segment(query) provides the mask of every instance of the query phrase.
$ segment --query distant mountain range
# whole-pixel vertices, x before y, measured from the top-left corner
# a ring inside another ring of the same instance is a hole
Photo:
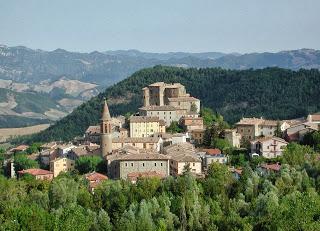
[[[16,121],[20,118],[27,118],[25,123],[20,119],[19,126],[34,124],[42,120],[46,122],[58,119],[89,98],[98,94],[101,90],[126,78],[138,70],[148,67],[159,65],[182,67],[194,67],[198,68],[211,67],[221,67],[225,69],[242,69],[271,67],[275,66],[295,70],[302,68],[310,69],[315,68],[320,69],[320,50],[304,49],[273,53],[227,54],[219,52],[190,53],[184,52],[155,53],[141,52],[137,50],[124,50],[100,52],[95,51],[90,53],[71,52],[61,49],[57,49],[53,51],[34,50],[22,46],[10,47],[0,44],[0,127],[15,126]],[[39,112],[34,110],[37,106],[25,100],[15,100],[21,97],[21,93],[27,98],[34,96],[43,103],[50,101],[50,108],[45,107],[46,111]],[[13,107],[10,102],[16,102]]]

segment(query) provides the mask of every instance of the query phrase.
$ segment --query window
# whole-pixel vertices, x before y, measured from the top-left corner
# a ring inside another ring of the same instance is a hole
[[[145,165],[145,163],[142,163],[143,168]]]
[[[126,168],[128,165],[126,162],[125,164]]]
[[[163,166],[163,163],[161,163],[161,166]]]
[[[131,167],[133,167],[133,163],[131,163]]]
[[[193,163],[193,166],[195,166],[195,163]]]
[[[154,163],[154,166],[157,166],[157,163]]]

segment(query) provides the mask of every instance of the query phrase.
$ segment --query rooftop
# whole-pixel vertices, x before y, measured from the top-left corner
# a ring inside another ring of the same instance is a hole
[[[141,110],[150,111],[174,111],[178,110],[174,107],[169,105],[157,106],[154,105],[150,106],[138,108]]]
[[[189,96],[187,97],[182,97],[168,98],[168,101],[171,102],[185,102],[194,101],[198,101],[200,100],[194,97]]]
[[[216,148],[212,149],[203,149],[203,151],[210,155],[216,155],[221,154],[221,150]]]
[[[159,137],[126,137],[124,138],[114,138],[112,142],[115,143],[158,143],[160,139]]]
[[[19,174],[30,174],[35,176],[40,175],[45,175],[52,174],[54,173],[43,169],[28,169],[24,170],[18,171]]]
[[[134,116],[130,117],[130,123],[134,123],[149,122],[160,122],[159,117],[143,116]]]
[[[262,164],[261,167],[262,168],[269,170],[278,171],[280,171],[281,167],[281,164],[280,166],[277,162],[276,164]]]
[[[258,138],[252,141],[251,142],[251,143],[262,142],[268,141],[271,140],[275,140],[282,143],[287,143],[285,144],[289,143],[284,140],[284,139],[277,137],[273,136],[275,137],[264,137]]]
[[[100,181],[107,180],[108,178],[108,177],[102,174],[95,172],[91,172],[93,173],[89,173],[85,175],[85,178],[90,181]]]

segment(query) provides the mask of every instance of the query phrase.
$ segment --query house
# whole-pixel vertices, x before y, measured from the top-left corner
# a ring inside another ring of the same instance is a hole
[[[125,153],[118,152],[111,155],[106,156],[107,161],[108,165],[108,177],[115,179],[128,179],[128,174],[133,173],[143,173],[152,171],[156,171],[157,173],[161,174],[165,177],[169,175],[169,164],[170,156],[165,155],[156,153],[152,151],[142,150],[138,150],[138,152],[132,153],[129,152]]]
[[[65,157],[69,152],[70,151],[75,148],[76,148],[76,146],[70,143],[66,143],[68,144],[62,144],[57,146],[58,157]]]
[[[48,142],[50,143],[45,143],[40,146],[40,151],[48,150],[52,150],[56,148],[58,144],[56,143],[58,142]]]
[[[85,140],[90,142],[100,144],[100,136],[101,130],[100,126],[89,126],[85,132]]]
[[[58,158],[50,161],[50,171],[53,172],[54,176],[55,177],[56,177],[62,172],[66,172],[71,171],[75,169],[75,160],[70,159],[63,157],[65,158]]]
[[[248,140],[252,140],[256,138],[261,136],[270,137],[274,136],[277,129],[279,126],[280,131],[282,132],[286,130],[290,126],[287,122],[283,121],[270,120],[266,120],[262,118],[243,118],[238,122],[236,124],[237,133],[238,133],[244,138]]]
[[[284,150],[288,143],[283,139],[276,137],[262,137],[264,138],[259,138],[255,140],[250,142],[251,144],[251,153],[256,153],[266,158],[275,158],[282,155],[283,150]]]
[[[230,168],[229,169],[229,170],[232,174],[235,179],[238,180],[239,180],[241,176],[243,171],[242,168],[236,168],[232,167]]]
[[[29,174],[33,176],[38,180],[52,180],[54,176],[52,172],[46,170],[40,169],[28,169],[24,170],[18,171],[19,178],[20,177],[24,175]]]
[[[199,145],[203,143],[204,142],[205,130],[206,129],[195,129],[191,131],[191,138],[196,145]]]
[[[85,177],[89,184],[89,189],[91,193],[94,193],[95,188],[104,181],[108,180],[108,177],[100,173],[94,172],[90,172],[92,173],[85,174]]]
[[[203,119],[202,117],[196,117],[198,118],[190,117],[185,117],[185,116],[180,119],[181,126],[182,125],[186,131],[191,131],[197,129],[202,129],[204,128]]]
[[[309,114],[307,117],[307,122],[320,125],[320,113],[315,113],[317,114]]]
[[[228,160],[227,156],[223,154],[222,154],[220,149],[214,148],[216,149],[205,149],[201,150],[206,153],[205,154],[202,158],[203,162],[203,165],[204,169],[208,169],[210,165],[214,162],[220,163],[222,164],[226,164]]]
[[[165,122],[157,117],[153,116],[131,116],[130,119],[130,137],[147,137],[151,136],[155,133],[165,133]]]
[[[318,124],[309,122],[303,122],[301,123],[297,123],[286,129],[285,134],[285,139],[288,141],[302,141],[305,134],[318,130]]]
[[[155,150],[159,152],[161,150],[163,141],[161,137],[128,137],[126,138],[114,138],[112,141],[112,150],[115,150],[120,149],[127,145],[133,146],[136,147],[140,149]]]
[[[16,153],[21,152],[27,151],[26,150],[30,147],[27,145],[20,145],[14,148],[10,149],[10,152]]]
[[[82,145],[75,147],[70,150],[66,156],[67,158],[72,160],[76,160],[81,157],[84,156],[99,156],[103,155],[101,153],[100,145],[94,144],[90,144],[88,145]]]
[[[198,175],[202,173],[202,163],[201,159],[197,156],[196,151],[193,145],[189,143],[177,143],[179,144],[174,144],[164,148],[164,154],[171,156],[170,165],[170,174],[174,176],[181,175],[187,166],[189,167],[191,172],[197,175],[198,173]]]
[[[172,144],[183,143],[187,142],[188,139],[189,141],[189,138],[188,133],[174,133],[176,134],[172,134]]]
[[[258,171],[260,175],[266,175],[272,173],[276,173],[280,171],[281,167],[282,166],[278,163],[272,164],[268,164],[264,163],[266,164],[262,164],[257,168],[257,172]]]
[[[225,130],[224,131],[225,138],[233,147],[238,148],[240,148],[241,142],[241,138],[242,138],[241,134],[237,133],[238,132],[234,129],[227,129]]]
[[[128,173],[127,178],[131,183],[135,184],[139,178],[156,178],[161,179],[165,178],[165,175],[162,174],[155,171],[148,171],[146,172],[136,172]]]
[[[128,130],[124,128],[120,128],[119,131],[119,138],[127,138],[128,136]]]

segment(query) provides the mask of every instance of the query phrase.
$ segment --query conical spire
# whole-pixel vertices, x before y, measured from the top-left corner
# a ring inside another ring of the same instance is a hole
[[[104,101],[104,106],[101,120],[105,121],[110,120],[111,120],[111,116],[110,115],[109,110],[106,99]]]

